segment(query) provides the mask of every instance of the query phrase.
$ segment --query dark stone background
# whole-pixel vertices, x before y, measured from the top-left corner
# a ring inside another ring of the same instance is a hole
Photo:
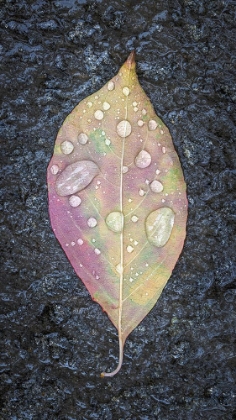
[[[235,261],[236,121],[236,1],[212,0],[114,0],[19,0],[0,0],[1,62],[1,263],[1,397],[0,419],[15,420],[58,419],[63,420],[88,419],[117,420],[236,419],[236,348],[235,341],[236,319]],[[157,305],[127,340],[123,368],[113,379],[100,379],[99,372],[116,367],[118,352],[117,334],[109,320],[98,305],[92,302],[83,284],[76,276],[54,236],[49,223],[47,204],[46,171],[58,129],[67,115],[80,100],[97,90],[114,75],[134,47],[137,54],[137,68],[140,81],[156,110],[170,129],[182,164],[188,188],[189,208],[188,231],[184,251]]]

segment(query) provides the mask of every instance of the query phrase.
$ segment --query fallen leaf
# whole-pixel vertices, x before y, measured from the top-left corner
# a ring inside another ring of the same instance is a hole
[[[77,274],[81,278],[94,300],[100,304],[118,330],[119,342],[119,362],[116,370],[101,376],[114,376],[122,366],[124,344],[127,337],[154,306],[171,274],[182,249],[186,233],[187,204],[185,183],[179,160],[174,148],[169,131],[162,121],[156,114],[147,96],[139,84],[135,70],[134,52],[132,52],[116,76],[97,92],[81,101],[65,120],[57,136],[54,153],[48,168],[48,186],[50,219],[55,234]]]

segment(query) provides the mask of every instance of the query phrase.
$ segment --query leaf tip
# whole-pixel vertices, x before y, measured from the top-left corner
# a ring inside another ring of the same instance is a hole
[[[135,50],[133,50],[129,55],[126,61],[126,63],[129,69],[131,69],[135,68]]]

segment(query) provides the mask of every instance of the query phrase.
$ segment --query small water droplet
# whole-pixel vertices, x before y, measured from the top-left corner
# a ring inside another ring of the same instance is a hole
[[[124,87],[123,90],[122,89],[124,95],[127,96],[130,94],[130,89],[128,87]]]
[[[159,193],[163,191],[163,186],[161,182],[157,180],[154,180],[150,185],[150,187],[151,191],[155,193]]]
[[[108,147],[111,143],[111,141],[110,140],[106,138],[105,141],[105,143]]]
[[[82,190],[88,186],[94,178],[99,172],[99,168],[94,162],[87,160],[82,161],[77,161],[72,164],[67,166],[58,177],[55,184],[56,190],[58,195],[62,196],[66,196],[74,194]]]
[[[142,198],[145,194],[145,191],[142,189],[139,190],[139,194]]]
[[[113,81],[109,81],[107,87],[109,91],[110,91],[114,90],[115,86],[114,82]]]
[[[93,104],[91,104],[93,103],[89,101],[87,104],[88,107],[91,108]]]
[[[145,224],[146,232],[148,240],[151,244],[157,247],[163,247],[167,242],[169,240],[174,223],[175,214],[174,214],[173,210],[168,207],[162,207],[150,213],[147,218]]]
[[[138,104],[135,100],[132,104],[135,108]]]
[[[105,221],[108,228],[114,232],[121,232],[123,228],[124,220],[124,218],[123,213],[119,212],[120,211],[116,211],[108,214]]]
[[[134,249],[130,244],[128,247],[127,245],[127,249],[126,247],[128,253],[132,253]]]
[[[81,198],[79,196],[73,195],[69,197],[69,202],[70,206],[74,208],[79,206],[81,203]]]
[[[104,116],[104,115],[103,111],[99,110],[96,110],[94,114],[95,119],[100,120],[102,120]]]
[[[110,108],[110,104],[108,102],[104,102],[103,105],[103,109],[105,110],[109,110]]]
[[[50,169],[52,174],[55,175],[59,172],[59,168],[58,165],[52,165],[51,169]]]
[[[134,242],[135,247],[136,246],[138,245],[138,241],[136,239]]]
[[[161,171],[157,169],[155,172],[157,176],[158,175],[159,175]]]
[[[166,148],[164,147],[162,147],[162,151],[164,155],[166,152]]]
[[[82,145],[86,144],[88,141],[88,136],[84,133],[80,133],[78,136],[78,142]]]
[[[135,280],[131,277],[130,276],[129,280],[131,283]]]
[[[100,255],[101,253],[101,251],[97,248],[95,248],[94,251],[96,255]]]
[[[75,242],[73,240],[71,243],[71,246],[75,246]]]
[[[63,154],[68,155],[72,153],[74,149],[74,145],[69,141],[65,141],[61,143],[60,147]]]
[[[84,242],[80,237],[77,241],[78,245],[80,245],[81,246]]]
[[[152,131],[156,129],[158,125],[156,121],[154,120],[150,120],[148,123],[148,127],[150,131]]]
[[[122,274],[123,270],[123,268],[120,263],[116,266],[116,271],[120,274]]]
[[[126,120],[123,120],[119,122],[117,126],[117,132],[119,136],[123,138],[128,137],[131,133],[132,130],[130,122]]]
[[[164,133],[164,131],[162,130],[160,130],[160,134],[163,135]]]
[[[136,155],[135,161],[135,165],[139,168],[143,168],[141,169],[148,167],[151,163],[151,155],[145,150],[141,150],[137,156]]]
[[[136,223],[138,221],[138,217],[135,215],[131,217],[132,222]]]
[[[124,174],[128,172],[128,167],[127,166],[123,166],[122,171],[123,175]]]
[[[90,217],[87,221],[87,225],[91,228],[96,227],[97,225],[97,221],[94,217]]]
[[[146,109],[142,109],[142,115],[146,115],[147,113]]]
[[[138,111],[138,107],[134,107],[134,111],[137,112]]]
[[[144,124],[143,120],[138,120],[137,124],[138,124],[139,127],[142,127]]]

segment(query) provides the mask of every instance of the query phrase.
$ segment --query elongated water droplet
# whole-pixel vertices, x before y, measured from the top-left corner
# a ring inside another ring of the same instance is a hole
[[[114,232],[121,232],[123,228],[124,218],[123,214],[121,212],[117,211],[107,214],[109,215],[106,218],[106,223],[109,229],[113,231]]]
[[[143,168],[141,169],[148,167],[151,163],[151,155],[145,150],[141,150],[137,156],[136,155],[135,161],[135,165],[139,168]]]
[[[52,165],[51,168],[51,172],[54,176],[55,175],[59,172],[59,168],[58,165]]]
[[[74,194],[82,190],[88,186],[96,175],[99,173],[99,169],[97,165],[92,161],[86,160],[78,161],[66,167],[63,172],[59,175],[55,184],[56,190],[58,195],[62,196],[66,196]]]
[[[169,240],[174,223],[175,214],[174,214],[173,210],[168,207],[162,207],[150,213],[146,220],[145,225],[147,237],[149,242],[153,245],[157,247],[163,247],[167,242]]]

